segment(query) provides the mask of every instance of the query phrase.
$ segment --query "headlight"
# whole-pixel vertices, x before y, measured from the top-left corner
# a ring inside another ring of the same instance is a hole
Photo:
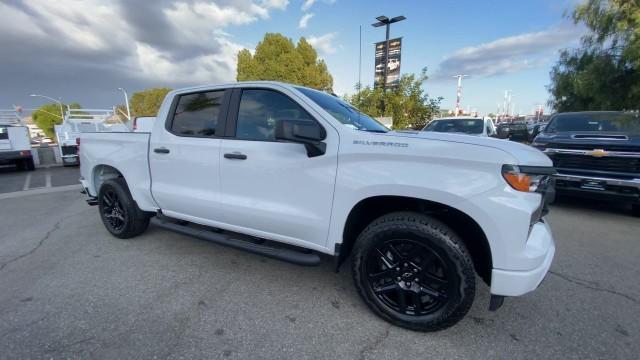
[[[502,170],[502,176],[510,186],[516,190],[524,192],[538,192],[539,188],[545,188],[549,180],[549,176],[555,172],[552,167],[519,166],[513,165],[503,165]]]

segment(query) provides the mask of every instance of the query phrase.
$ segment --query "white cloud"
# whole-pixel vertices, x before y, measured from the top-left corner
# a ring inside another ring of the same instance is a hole
[[[319,36],[310,36],[307,40],[314,48],[319,49],[321,53],[328,54],[332,54],[336,52],[336,48],[333,43],[333,41],[338,33],[334,32],[329,33]]]
[[[526,69],[540,66],[544,64],[548,55],[577,41],[582,33],[580,29],[572,26],[557,26],[546,30],[501,38],[490,42],[457,50],[451,55],[446,57],[440,64],[433,79],[441,79],[448,78],[452,75],[461,73],[484,77],[494,76],[518,72]]]
[[[305,12],[309,10],[317,1],[318,0],[305,0],[302,6],[301,5],[301,10]],[[337,1],[335,0],[323,0],[323,2],[330,5],[335,3]]]
[[[288,5],[289,1],[287,0],[263,0],[262,3],[263,3],[265,7],[278,9],[281,10],[285,10]]]
[[[315,15],[312,13],[306,13],[308,14],[304,14],[301,18],[298,25],[299,28],[303,29],[307,27],[309,20]]]
[[[54,2],[47,0],[17,0],[13,4],[0,3],[0,43],[3,47],[3,55],[0,59],[0,69],[12,67],[16,71],[26,73],[30,72],[17,70],[16,65],[23,58],[27,59],[22,66],[27,70],[29,66],[41,68],[56,61],[60,68],[78,70],[56,76],[82,78],[117,77],[121,79],[138,79],[146,83],[163,83],[169,86],[231,80],[235,77],[236,57],[238,51],[244,47],[233,42],[224,30],[231,26],[240,26],[269,18],[271,11],[286,9],[289,0],[210,1],[200,0],[169,0],[165,2],[116,3],[99,0],[58,0]],[[48,53],[47,58],[34,54]],[[87,73],[80,73],[81,69],[89,69]],[[102,68],[102,72],[96,72],[95,68]],[[136,13],[138,18],[127,16]]]
[[[302,11],[307,11],[312,7],[316,0],[305,0],[305,1],[301,7]]]

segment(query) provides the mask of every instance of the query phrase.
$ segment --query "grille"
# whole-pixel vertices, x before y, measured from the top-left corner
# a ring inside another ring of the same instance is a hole
[[[609,171],[613,172],[636,173],[640,173],[640,158],[606,157],[599,158],[582,155],[560,154],[554,154],[552,158],[555,167],[560,168],[569,168],[587,170]]]

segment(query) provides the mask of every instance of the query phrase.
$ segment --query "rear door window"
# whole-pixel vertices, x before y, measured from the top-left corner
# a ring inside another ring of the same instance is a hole
[[[223,120],[221,115],[224,104],[224,89],[217,91],[205,92],[181,95],[178,101],[170,128],[170,131],[177,135],[186,136],[212,137],[217,135],[218,125]]]

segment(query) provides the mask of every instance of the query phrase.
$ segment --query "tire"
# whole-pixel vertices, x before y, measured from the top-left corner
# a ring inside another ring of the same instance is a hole
[[[632,214],[637,217],[640,217],[640,204],[633,204],[632,207]]]
[[[100,188],[98,196],[98,203],[100,215],[103,222],[108,231],[114,236],[123,239],[131,238],[141,234],[146,230],[149,224],[150,214],[141,210],[134,201],[131,195],[125,180],[122,178],[114,178],[104,182]]]
[[[28,171],[33,171],[35,170],[35,166],[33,158],[30,158],[32,159],[24,160],[24,169]]]
[[[353,274],[355,285],[361,297],[373,312],[388,322],[407,329],[426,332],[442,330],[452,326],[464,317],[471,307],[475,296],[475,273],[472,259],[461,239],[447,226],[434,218],[414,212],[395,212],[380,217],[367,226],[357,239],[353,251]]]

